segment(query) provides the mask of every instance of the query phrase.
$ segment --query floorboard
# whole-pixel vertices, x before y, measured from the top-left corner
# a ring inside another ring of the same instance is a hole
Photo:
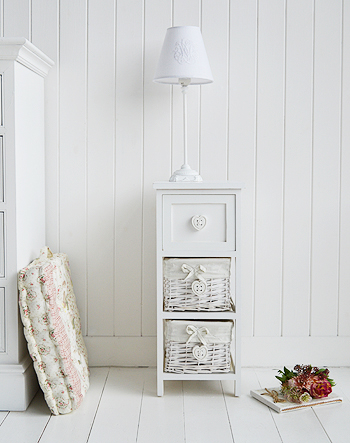
[[[283,443],[329,443],[330,441],[325,431],[312,408],[308,408],[303,410],[298,410],[280,414],[270,411],[275,422],[282,439]],[[276,379],[277,371],[271,370],[261,370],[256,371],[261,388],[269,388],[278,387],[280,383]]]
[[[74,413],[56,416],[52,416],[46,427],[40,440],[40,443],[61,443],[63,442],[86,443],[88,439],[99,404],[108,373],[108,368],[92,368],[90,376],[90,387],[88,393],[80,407]]]
[[[46,404],[42,392],[40,389],[26,411],[22,412],[10,412],[0,427],[0,443],[37,443],[39,440],[45,428],[51,417],[51,413]]]
[[[0,427],[2,423],[6,418],[9,413],[8,411],[0,411]]]
[[[332,380],[333,378],[336,384],[333,389],[335,393],[341,392],[342,396],[348,400],[350,401],[350,368],[331,368],[330,373],[329,375]]]
[[[252,442],[258,442],[281,443],[281,438],[269,408],[254,399],[250,395],[250,390],[255,389],[261,389],[256,375],[254,369],[247,369],[242,372],[242,378],[241,395],[239,399],[232,396],[232,391],[231,384],[226,381],[222,382],[226,404],[230,420],[235,443]]]
[[[194,443],[213,442],[221,442],[230,443],[234,442],[230,423],[228,417],[225,401],[222,392],[221,383],[218,381],[183,381],[184,391],[184,414],[185,424],[186,442]]]
[[[168,381],[166,384],[166,394],[162,397],[157,397],[156,390],[156,372],[149,369],[146,373],[144,389],[137,441],[139,443],[152,443],[156,442],[177,443],[185,443],[184,414],[182,381]]]
[[[118,441],[125,443],[135,443],[137,440],[138,427],[143,394],[144,381],[146,370],[134,368],[111,368],[95,419],[88,443],[115,443]]]
[[[337,384],[333,391],[344,398],[341,404],[325,405],[279,414],[251,397],[250,390],[262,387],[273,387],[279,384],[275,377],[277,371],[272,369],[244,368],[242,372],[242,394],[239,398],[232,396],[232,383],[215,381],[166,381],[164,397],[156,397],[156,368],[91,368],[90,388],[80,408],[70,414],[58,416],[51,415],[40,390],[26,411],[22,412],[0,412],[0,443],[129,443],[217,443],[350,443],[350,368],[331,368],[331,376]]]
[[[350,373],[349,368],[332,368],[330,372],[330,377],[336,381],[336,386],[333,388],[335,393],[339,394],[343,399],[342,404],[319,406],[313,408],[317,417],[332,443],[350,443]]]

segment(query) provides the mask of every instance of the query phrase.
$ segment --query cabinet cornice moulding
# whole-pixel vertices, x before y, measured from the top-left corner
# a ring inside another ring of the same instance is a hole
[[[191,182],[185,182],[187,181],[179,182],[159,181],[153,183],[153,189],[176,190],[220,190],[243,189],[245,188],[245,184],[241,182],[223,181],[213,181]]]
[[[17,61],[43,77],[47,75],[50,69],[55,63],[34,45],[25,38],[0,38],[0,60],[13,60]]]

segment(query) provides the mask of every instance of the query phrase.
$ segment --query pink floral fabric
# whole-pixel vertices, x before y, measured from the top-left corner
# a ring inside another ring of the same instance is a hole
[[[19,272],[18,280],[20,313],[24,327],[24,332],[28,345],[29,352],[33,360],[39,383],[44,393],[47,404],[54,415],[65,414],[77,409],[81,403],[89,386],[89,374],[87,354],[81,331],[80,319],[73,290],[67,254],[52,254],[49,248],[45,247],[40,252],[40,257]]]

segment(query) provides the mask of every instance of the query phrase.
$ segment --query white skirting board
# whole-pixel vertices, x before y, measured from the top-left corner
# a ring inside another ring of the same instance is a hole
[[[84,341],[87,347],[89,366],[130,366],[134,367],[139,366],[156,366],[156,337],[84,337]]]
[[[280,368],[284,366],[293,367],[297,364],[311,364],[314,366],[350,366],[350,336],[342,337],[242,337],[242,366],[249,367],[275,367]]]
[[[28,356],[19,364],[8,364],[0,365],[0,411],[25,411],[33,398],[39,387],[31,358]]]
[[[242,337],[242,367],[274,367],[279,368],[285,365],[292,367],[297,364],[309,364],[323,366],[350,366],[350,337]],[[88,352],[89,366],[156,366],[156,337],[84,337]]]

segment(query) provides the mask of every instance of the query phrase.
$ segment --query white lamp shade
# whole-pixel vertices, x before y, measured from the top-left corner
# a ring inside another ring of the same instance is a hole
[[[193,26],[180,26],[168,28],[166,34],[155,75],[154,80],[156,82],[170,84],[178,84],[180,79],[190,79],[192,84],[196,85],[200,84],[211,83],[213,79],[200,28]]]

